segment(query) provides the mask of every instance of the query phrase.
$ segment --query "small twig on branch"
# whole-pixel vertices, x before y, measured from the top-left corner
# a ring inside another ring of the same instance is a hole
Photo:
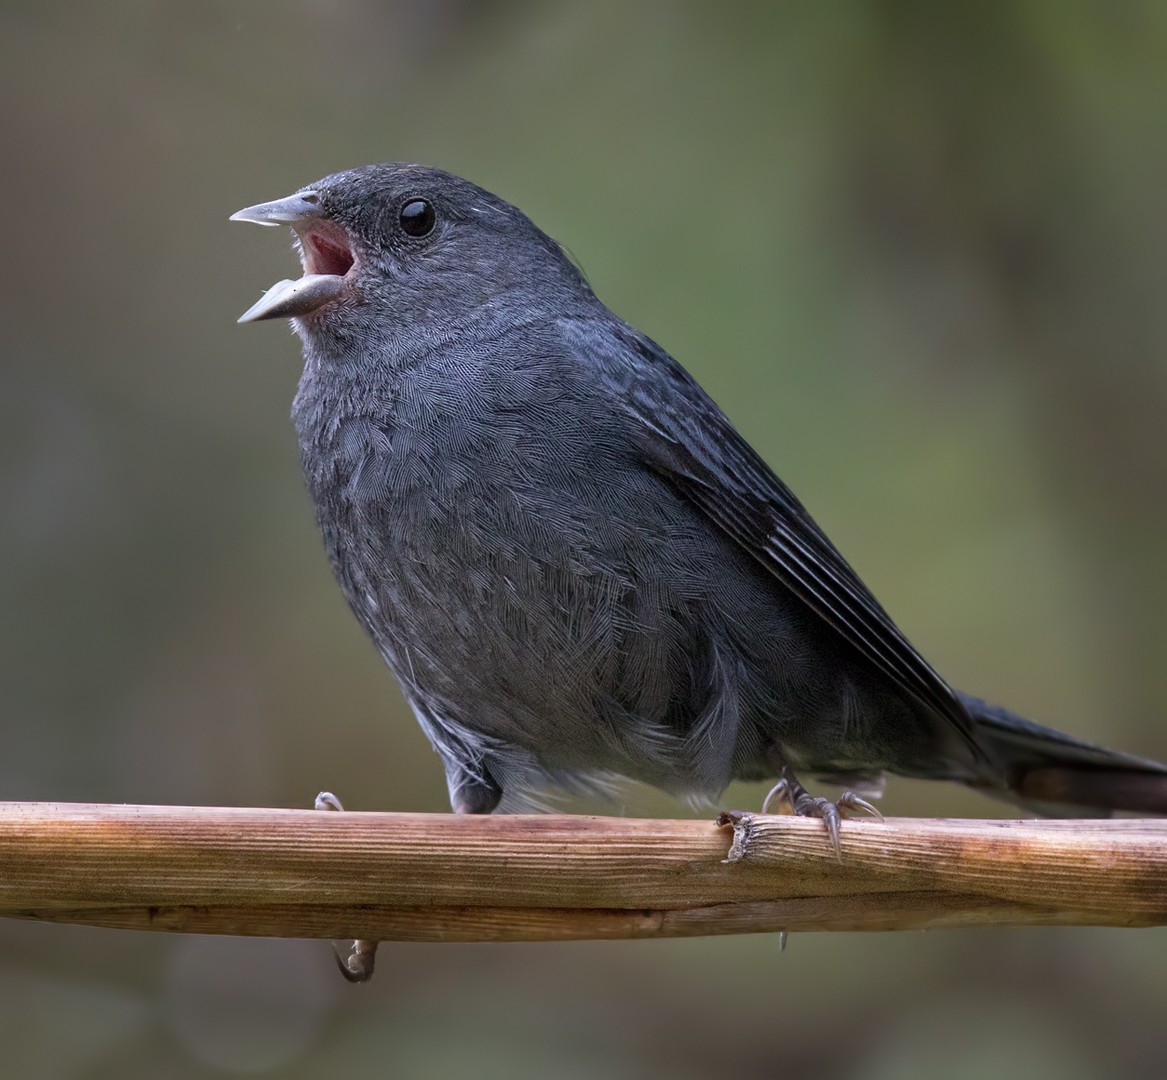
[[[723,824],[697,820],[643,820],[569,815],[483,816],[35,803],[0,803],[0,916],[134,929],[341,939],[463,941],[610,939],[779,931],[912,929],[977,925],[1097,925],[1143,927],[1167,924],[1167,821],[848,820],[843,824],[841,858],[837,858],[818,820],[746,814],[726,815]]]

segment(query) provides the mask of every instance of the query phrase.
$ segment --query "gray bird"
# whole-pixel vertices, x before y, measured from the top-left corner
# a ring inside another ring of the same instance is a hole
[[[962,783],[1040,813],[1167,810],[1167,767],[1062,735],[952,689],[911,645],[800,503],[672,356],[602,304],[561,248],[509,203],[454,175],[417,165],[386,163],[334,174],[289,197],[240,210],[232,219],[292,227],[305,275],[273,286],[239,321],[288,317],[303,343],[305,366],[293,409],[306,478],[332,567],[350,606],[399,680],[417,719],[443,761],[452,807],[463,814],[523,808],[549,787],[607,791],[615,778],[631,777],[683,796],[714,799],[732,779],[770,779],[796,812],[822,817],[837,846],[839,809],[874,809],[851,791],[836,803],[809,795],[797,777],[809,774],[870,792],[886,773]]]

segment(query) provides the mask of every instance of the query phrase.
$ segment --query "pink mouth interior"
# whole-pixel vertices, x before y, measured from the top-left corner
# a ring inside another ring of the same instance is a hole
[[[301,255],[305,273],[344,276],[354,266],[355,258],[343,230],[321,222],[305,230],[300,237]]]

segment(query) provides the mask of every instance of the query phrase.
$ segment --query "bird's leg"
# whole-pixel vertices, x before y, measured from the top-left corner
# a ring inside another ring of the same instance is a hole
[[[332,942],[338,966],[345,979],[351,982],[364,982],[371,979],[374,969],[377,942],[360,939],[346,941],[336,940]],[[317,795],[314,806],[316,810],[343,811],[343,806],[338,798],[330,792],[324,791]]]
[[[813,797],[799,781],[777,748],[771,748],[768,754],[770,761],[777,766],[779,778],[767,795],[763,803],[762,812],[767,813],[772,802],[776,799],[786,802],[795,815],[821,818],[837,857],[841,858],[840,827],[841,818],[849,813],[862,812],[883,821],[883,815],[875,806],[852,791],[844,791],[835,803],[824,797]]]

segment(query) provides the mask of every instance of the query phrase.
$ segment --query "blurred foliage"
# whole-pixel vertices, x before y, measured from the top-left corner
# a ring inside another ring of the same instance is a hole
[[[689,365],[805,501],[914,640],[953,682],[1080,735],[1167,758],[1165,628],[1167,320],[1161,296],[1167,247],[1167,7],[1149,2],[938,5],[887,0],[767,5],[396,2],[10,3],[0,11],[5,259],[0,304],[7,349],[0,370],[0,678],[6,719],[0,790],[6,798],[304,805],[324,786],[361,808],[444,810],[442,772],[330,580],[301,484],[287,411],[297,376],[298,346],[277,326],[236,328],[233,318],[294,263],[270,238],[225,222],[229,212],[355,163],[410,158],[454,169],[513,200],[574,253],[601,296]],[[1163,1075],[1166,941],[1162,932],[1047,931],[796,937],[784,956],[771,938],[533,947],[386,947],[370,988],[341,986],[324,944],[169,938],[11,924],[0,926],[0,1061],[19,1077],[193,1077],[240,1071],[296,1076],[679,1076],[1064,1077]],[[939,785],[896,783],[885,801],[890,812],[993,814],[997,806]],[[665,797],[634,789],[616,812],[683,813]],[[761,789],[741,786],[726,801],[755,806]]]

